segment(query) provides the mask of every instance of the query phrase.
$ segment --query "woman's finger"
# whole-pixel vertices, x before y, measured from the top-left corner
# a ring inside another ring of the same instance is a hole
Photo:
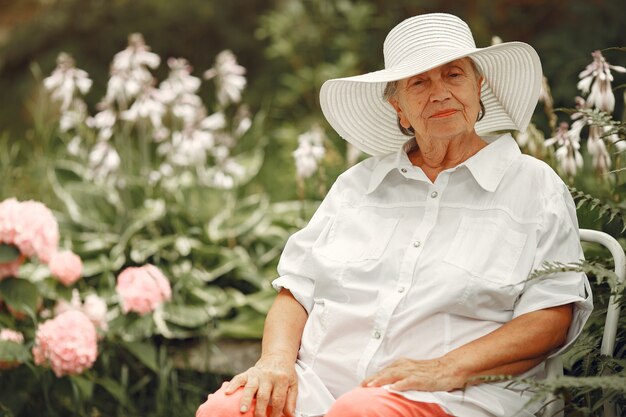
[[[288,388],[286,402],[284,409],[284,413],[286,417],[295,417],[295,411],[297,399],[298,388],[297,383]]]
[[[383,370],[374,376],[363,385],[365,386],[372,387],[377,386],[381,386],[393,383],[397,381],[403,377],[395,371],[387,370]]]
[[[256,392],[256,401],[254,417],[267,417],[267,409],[273,389],[271,382],[263,378],[260,378],[258,388]]]
[[[227,395],[231,394],[237,390],[240,387],[246,384],[247,380],[247,374],[245,373],[244,373],[236,375],[231,381],[230,380],[226,388],[225,392]]]
[[[275,382],[273,387],[271,395],[270,404],[272,408],[272,412],[269,417],[280,417],[286,401],[288,388],[288,381],[285,379],[280,379]]]
[[[418,390],[421,388],[419,381],[416,380],[416,378],[405,378],[395,382],[395,383],[391,384],[389,388],[397,391]]]
[[[259,387],[259,378],[255,375],[248,375],[246,384],[243,389],[243,393],[242,397],[240,401],[240,411],[243,413],[247,412],[250,408],[251,403]]]

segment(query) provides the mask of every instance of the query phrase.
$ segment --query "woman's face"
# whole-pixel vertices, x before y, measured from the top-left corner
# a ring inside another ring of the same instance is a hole
[[[388,99],[398,113],[401,125],[406,128],[412,127],[417,137],[433,140],[442,139],[450,139],[474,132],[474,127],[480,108],[480,91],[483,79],[475,71],[469,58],[462,58],[420,74],[398,81],[396,96]]]

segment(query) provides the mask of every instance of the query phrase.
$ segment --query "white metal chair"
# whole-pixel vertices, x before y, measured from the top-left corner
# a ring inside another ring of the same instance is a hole
[[[593,230],[581,229],[580,234],[581,241],[601,244],[609,250],[614,259],[615,267],[615,272],[620,283],[624,282],[626,274],[626,256],[623,249],[616,239],[606,233]],[[615,296],[610,296],[605,323],[603,337],[601,345],[601,353],[609,356],[613,356],[615,345],[618,322],[620,311],[620,307],[616,302]],[[548,360],[546,364],[547,374],[547,378],[552,378],[563,374],[562,360],[557,357]],[[543,411],[542,416],[549,417],[561,417],[564,415],[563,410],[563,404],[562,400],[553,400]],[[613,402],[609,402],[604,405],[604,417],[616,417],[616,407]]]

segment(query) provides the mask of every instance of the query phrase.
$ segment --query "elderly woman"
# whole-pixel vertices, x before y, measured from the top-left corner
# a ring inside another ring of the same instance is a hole
[[[278,267],[280,277],[272,283],[279,293],[266,319],[261,357],[254,367],[234,377],[200,407],[197,417],[271,416],[332,417],[369,416],[401,417],[412,416],[532,416],[543,404],[527,404],[533,393],[501,383],[481,383],[480,376],[505,374],[534,378],[543,377],[545,360],[566,350],[580,332],[592,309],[589,285],[583,273],[567,272],[530,280],[527,276],[546,262],[573,262],[582,258],[575,209],[566,186],[546,164],[522,154],[508,130],[525,130],[535,106],[540,88],[541,68],[537,53],[527,44],[513,42],[477,49],[468,26],[454,15],[429,14],[413,17],[399,24],[388,34],[384,46],[385,69],[360,76],[326,81],[321,91],[321,105],[326,118],[343,138],[372,156],[340,176],[307,226],[289,239]]]

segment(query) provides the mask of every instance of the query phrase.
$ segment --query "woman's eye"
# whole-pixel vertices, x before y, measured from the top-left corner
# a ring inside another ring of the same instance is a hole
[[[449,77],[454,78],[455,78],[459,77],[463,75],[462,73],[451,73],[450,72]]]

